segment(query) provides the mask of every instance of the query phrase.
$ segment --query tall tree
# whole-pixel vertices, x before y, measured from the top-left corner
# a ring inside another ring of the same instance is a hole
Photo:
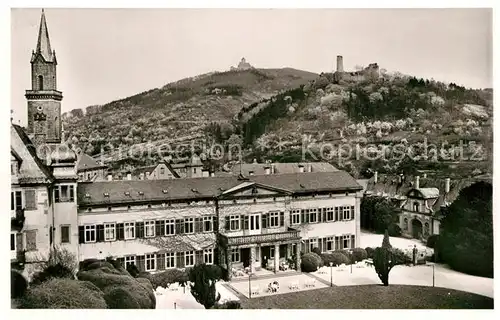
[[[492,205],[492,185],[485,182],[479,182],[461,190],[457,199],[445,210],[445,216],[441,223],[441,230],[438,245],[440,257],[454,269],[463,272],[480,276],[493,277],[493,228]]]
[[[409,258],[400,250],[392,247],[389,241],[389,235],[386,229],[381,247],[377,247],[374,252],[373,263],[377,274],[379,278],[382,282],[384,286],[389,286],[389,274],[392,268],[397,265],[403,264],[409,262]]]
[[[220,299],[220,294],[217,293],[215,285],[217,280],[221,277],[215,273],[213,267],[205,264],[199,264],[195,265],[189,273],[189,279],[191,283],[191,293],[198,303],[202,304],[206,309],[212,308]]]

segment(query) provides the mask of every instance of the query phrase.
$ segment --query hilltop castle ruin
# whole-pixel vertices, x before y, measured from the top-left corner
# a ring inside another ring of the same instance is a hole
[[[379,67],[377,63],[372,63],[362,70],[356,71],[344,71],[343,64],[343,57],[339,55],[337,58],[337,67],[334,73],[334,79],[337,83],[341,80],[346,81],[352,81],[357,82],[366,80],[371,79],[377,79],[379,76]]]

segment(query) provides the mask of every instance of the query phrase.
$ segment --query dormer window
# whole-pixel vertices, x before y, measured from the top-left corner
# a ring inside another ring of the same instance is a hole
[[[249,171],[249,175],[252,176],[254,175],[254,171]]]
[[[106,192],[102,195],[105,195],[103,196],[109,198],[109,194],[110,193]]]
[[[165,195],[166,193],[167,195],[168,191],[167,189],[163,189],[162,191]]]
[[[125,191],[127,192],[124,192],[125,196],[130,196],[130,192],[129,191]]]
[[[91,197],[89,193],[86,193],[85,196],[85,198],[90,199],[88,198],[92,198]]]
[[[143,197],[144,193],[143,191],[139,191],[138,193],[141,197],[142,195]]]
[[[194,193],[198,193],[198,190],[194,188],[190,190]]]

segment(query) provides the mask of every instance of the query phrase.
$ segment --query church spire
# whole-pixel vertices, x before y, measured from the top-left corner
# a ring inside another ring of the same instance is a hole
[[[40,54],[45,60],[47,62],[53,62],[54,55],[52,50],[51,49],[47,26],[45,16],[44,9],[42,9],[40,25],[37,44],[36,53],[36,54]]]

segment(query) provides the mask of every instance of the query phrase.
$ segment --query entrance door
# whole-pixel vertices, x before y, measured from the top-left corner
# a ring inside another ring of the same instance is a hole
[[[419,239],[422,237],[422,233],[423,229],[422,224],[419,220],[415,219],[413,220],[412,221],[412,232],[413,238]]]
[[[260,234],[261,232],[261,214],[259,213],[255,214],[250,214],[249,219],[249,234]]]

